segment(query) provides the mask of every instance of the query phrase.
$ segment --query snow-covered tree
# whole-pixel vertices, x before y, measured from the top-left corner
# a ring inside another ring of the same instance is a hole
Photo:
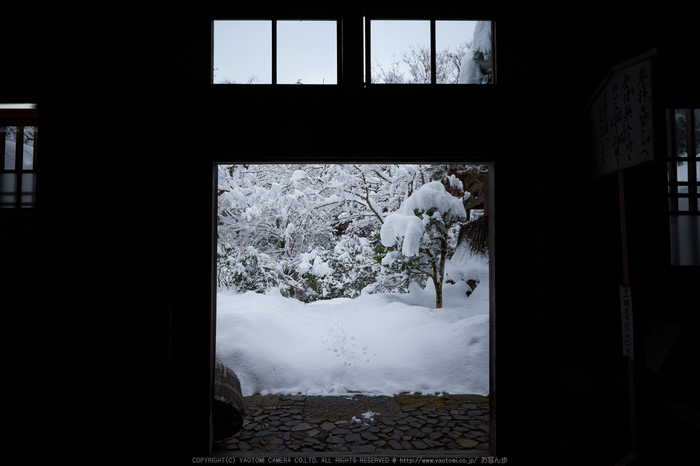
[[[450,229],[462,221],[466,220],[466,212],[462,200],[449,194],[441,181],[431,181],[421,187],[403,202],[400,208],[386,217],[381,230],[381,241],[385,247],[390,248],[382,262],[387,267],[398,275],[400,281],[406,283],[420,280],[426,277],[432,279],[436,293],[436,308],[442,308],[442,288],[444,277],[446,260],[453,251],[454,245],[450,239]]]
[[[316,245],[331,246],[333,235],[330,220],[323,215],[319,204],[324,202],[322,181],[309,178],[308,174],[297,166],[272,165],[236,165],[219,167],[218,214],[218,235],[219,251],[218,260],[219,286],[235,286],[239,289],[266,291],[271,287],[278,286],[284,289],[294,289],[296,284],[295,263],[300,253],[306,253]],[[253,281],[263,287],[251,287],[251,281],[238,279],[236,273],[253,273],[258,277]],[[244,266],[255,261],[254,270]]]
[[[316,173],[316,166],[301,170],[298,165],[261,165],[220,167],[219,202],[219,216],[221,241],[251,246],[270,255],[274,259],[293,259],[313,245],[319,244],[329,246],[332,241],[332,230],[329,219],[323,212],[335,199],[326,197],[329,188],[324,185],[323,178]]]
[[[219,68],[214,68],[214,82],[220,84],[242,84],[233,79],[229,79],[228,77],[224,77],[218,82],[217,79],[216,72],[221,70],[217,69]],[[245,82],[245,84],[251,84],[263,82],[255,75],[250,75]]]
[[[383,65],[377,62],[372,69],[372,83],[422,84],[431,82],[431,71],[432,67],[430,47],[411,45],[407,51],[402,52],[400,61],[395,58],[386,71]],[[467,54],[469,46],[468,41],[458,45],[457,51],[451,51],[447,48],[436,53],[436,81],[440,84],[457,84],[463,57]],[[403,63],[408,69],[408,74],[400,69]]]
[[[475,27],[473,40],[471,46],[467,52],[463,57],[460,69],[459,80],[459,84],[485,84],[493,82],[493,61],[492,54],[491,21],[478,21]]]
[[[396,208],[398,203],[413,187],[413,181],[418,170],[414,168],[384,165],[239,165],[219,167],[218,237],[220,248],[218,267],[220,286],[235,286],[240,289],[250,289],[251,282],[240,279],[236,274],[240,271],[247,270],[243,263],[251,263],[254,256],[258,268],[255,274],[266,273],[266,278],[258,277],[254,283],[277,284],[290,295],[306,301],[315,297],[335,297],[333,289],[339,288],[352,295],[357,295],[370,279],[370,269],[375,275],[379,269],[372,256],[366,257],[357,252],[368,250],[359,240],[378,243],[377,235],[383,219],[384,212]],[[332,274],[314,274],[303,266],[303,256],[313,253],[327,263],[334,262]],[[339,243],[355,249],[352,266],[333,257]],[[340,276],[343,270],[362,270],[364,275],[356,275],[358,281],[350,286],[345,278]],[[307,291],[315,289],[320,290],[316,295]]]
[[[353,298],[364,292],[406,291],[409,281],[418,280],[422,286],[429,275],[409,273],[408,281],[404,273],[382,265],[387,256],[387,247],[383,244],[381,231],[389,216],[405,209],[415,217],[411,203],[415,203],[417,193],[433,181],[442,182],[454,199],[469,210],[475,198],[462,183],[473,170],[470,166],[440,165],[355,164],[318,164],[296,165],[267,164],[219,166],[218,207],[218,240],[217,273],[219,287],[267,293],[277,287],[283,295],[306,302],[339,297]],[[464,214],[455,219],[444,216],[438,218],[428,205],[424,230],[438,232],[444,223],[464,222]],[[448,229],[450,247],[457,242],[456,228]],[[438,278],[438,290],[443,280]]]

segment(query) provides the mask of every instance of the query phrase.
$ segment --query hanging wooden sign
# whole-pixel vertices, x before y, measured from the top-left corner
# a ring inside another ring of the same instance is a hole
[[[597,92],[589,107],[589,115],[591,135],[594,176],[599,177],[625,169],[652,160],[654,156],[653,144],[652,83],[651,77],[652,65],[649,53],[613,68]]]

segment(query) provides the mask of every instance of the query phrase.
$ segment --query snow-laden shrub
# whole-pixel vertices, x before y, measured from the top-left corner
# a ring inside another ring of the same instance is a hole
[[[218,246],[217,255],[217,284],[219,290],[232,288],[238,291],[251,291],[266,293],[271,289],[284,285],[284,271],[281,264],[274,264],[268,255],[261,253],[252,247],[240,248],[226,244]]]
[[[300,255],[300,260],[296,266],[298,277],[297,284],[290,289],[296,299],[306,302],[315,301],[321,299],[346,298],[353,298],[359,296],[364,288],[375,282],[381,270],[380,257],[376,249],[380,239],[376,234],[373,240],[351,234],[341,236],[333,249],[327,249],[321,246],[317,247],[308,253]]]
[[[380,245],[378,233],[367,238],[352,234],[343,236],[333,249],[331,264],[334,269],[333,275],[339,286],[343,290],[342,297],[353,298],[359,296],[364,288],[376,281],[381,269],[381,252],[376,251]]]

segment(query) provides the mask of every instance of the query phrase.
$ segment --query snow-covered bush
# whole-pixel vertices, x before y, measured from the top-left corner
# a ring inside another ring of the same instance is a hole
[[[318,247],[307,253],[300,255],[296,268],[297,281],[289,288],[289,294],[304,302],[310,302],[322,299],[345,298],[354,298],[360,295],[363,289],[377,281],[377,277],[381,270],[380,262],[383,255],[383,246],[379,252],[380,243],[378,234],[370,239],[351,234],[341,236],[332,250]]]
[[[243,248],[232,246],[228,244],[223,244],[218,246],[217,255],[217,282],[219,290],[232,288],[239,291],[247,290],[259,292],[264,292],[285,284],[285,274],[282,264],[275,264],[268,255],[261,253],[251,246]]]

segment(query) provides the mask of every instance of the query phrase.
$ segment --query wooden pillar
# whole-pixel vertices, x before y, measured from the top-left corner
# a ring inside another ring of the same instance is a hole
[[[630,413],[631,445],[631,452],[618,462],[616,466],[622,466],[630,464],[638,456],[636,406],[635,394],[634,361],[629,357],[627,358],[628,370],[628,374]],[[625,203],[624,170],[619,170],[618,175],[619,201],[620,215],[622,257],[623,279],[623,285],[629,286],[629,273],[626,222]]]

